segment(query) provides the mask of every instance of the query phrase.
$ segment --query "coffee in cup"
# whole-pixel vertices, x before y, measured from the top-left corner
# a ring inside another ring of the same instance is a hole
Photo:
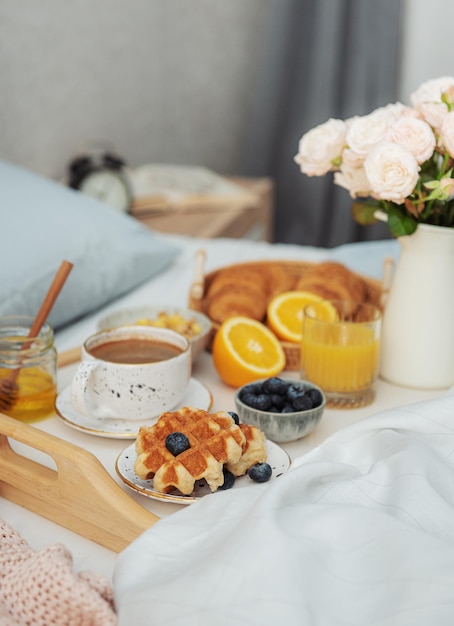
[[[138,421],[151,419],[166,411],[173,410],[183,398],[189,384],[191,372],[191,350],[189,341],[182,335],[171,330],[148,326],[125,326],[98,332],[87,339],[82,348],[82,359],[73,378],[71,389],[71,400],[75,409],[86,416],[106,418],[117,418]]]

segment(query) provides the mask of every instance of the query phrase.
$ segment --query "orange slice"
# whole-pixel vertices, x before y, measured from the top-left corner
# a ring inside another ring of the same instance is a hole
[[[270,328],[276,335],[281,340],[300,343],[302,339],[303,310],[305,306],[314,303],[323,302],[324,318],[327,321],[333,321],[337,319],[336,309],[327,301],[325,301],[319,296],[307,291],[287,291],[276,296],[271,300],[267,308],[267,323]]]
[[[221,326],[215,336],[212,347],[212,356],[215,367],[222,381],[228,385],[238,387],[256,380],[276,376],[284,369],[286,361],[283,349],[279,341],[272,331],[263,324],[253,319],[241,316],[234,316],[225,321]]]

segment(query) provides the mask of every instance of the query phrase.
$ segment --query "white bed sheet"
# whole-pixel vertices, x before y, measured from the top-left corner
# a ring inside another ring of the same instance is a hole
[[[262,489],[224,492],[202,500],[180,514],[162,519],[120,554],[114,577],[119,625],[228,626],[235,624],[264,626],[314,624],[320,625],[451,626],[454,620],[454,394],[438,399],[387,412],[361,421],[333,435],[326,442],[298,460],[289,472]]]

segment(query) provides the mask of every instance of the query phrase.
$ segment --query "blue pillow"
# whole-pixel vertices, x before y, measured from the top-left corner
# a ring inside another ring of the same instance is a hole
[[[179,248],[158,234],[149,230],[133,218],[97,201],[80,192],[14,165],[0,161],[0,315],[21,314],[35,315],[62,260],[73,262],[74,266],[49,317],[50,324],[57,328],[89,313],[131,290],[163,270],[179,252]]]

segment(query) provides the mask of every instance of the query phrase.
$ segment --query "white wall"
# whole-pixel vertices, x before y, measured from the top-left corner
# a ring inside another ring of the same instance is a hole
[[[235,173],[240,156],[239,152],[254,93],[256,69],[267,18],[269,0],[75,0],[0,0],[0,158],[26,166],[39,173],[58,178],[63,174],[68,160],[91,140],[110,139],[131,165],[152,162],[207,165],[223,173]]]
[[[405,26],[403,36],[403,47],[400,98],[402,102],[408,104],[410,95],[421,83],[433,78],[454,75],[454,55],[453,51],[454,37],[454,0],[404,0],[405,14]]]

